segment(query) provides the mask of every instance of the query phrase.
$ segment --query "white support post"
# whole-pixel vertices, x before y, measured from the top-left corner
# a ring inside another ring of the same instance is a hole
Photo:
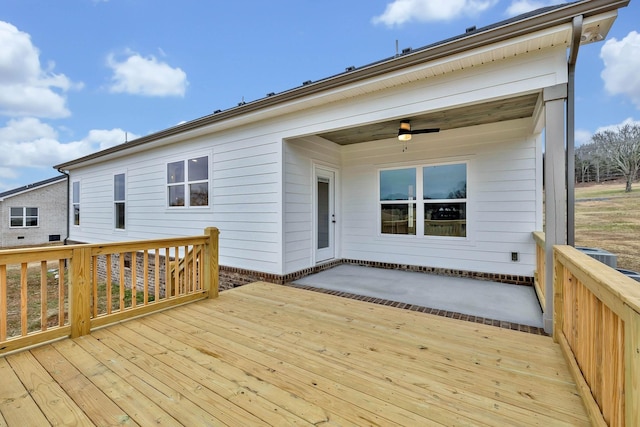
[[[553,334],[553,315],[554,311],[553,302],[553,281],[554,277],[553,246],[567,244],[566,193],[565,122],[565,103],[567,96],[567,84],[561,84],[543,89],[543,97],[545,112],[545,158],[544,177],[545,215],[545,256],[546,266],[545,277],[546,281],[545,298],[546,307],[543,316],[543,325],[546,333]]]

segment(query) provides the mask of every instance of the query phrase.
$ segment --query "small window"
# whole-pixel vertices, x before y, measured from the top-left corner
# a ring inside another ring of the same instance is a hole
[[[38,227],[39,219],[39,213],[38,208],[34,207],[10,207],[10,227],[17,228],[34,227]]]
[[[126,205],[125,194],[125,174],[115,174],[114,177],[114,210],[115,228],[123,230],[125,229],[125,209]]]
[[[401,234],[416,235],[416,203],[415,199],[416,177],[416,168],[409,168],[407,169],[385,170],[380,172],[380,198],[381,220],[381,232],[384,234]]]
[[[80,183],[81,182],[77,181],[72,183],[72,199],[73,221],[73,225],[80,226]]]
[[[169,207],[205,207],[209,205],[208,200],[208,194],[209,184],[208,175],[209,169],[208,156],[203,156],[182,161],[172,162],[167,164],[167,179],[168,203]]]

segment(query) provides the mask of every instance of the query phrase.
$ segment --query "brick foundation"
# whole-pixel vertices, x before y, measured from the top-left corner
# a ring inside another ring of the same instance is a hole
[[[231,267],[220,266],[220,290],[233,288],[256,281],[264,281],[277,284],[286,284],[302,278],[334,267],[342,264],[346,264],[370,267],[425,273],[451,277],[459,277],[525,286],[533,286],[533,277],[487,273],[419,266],[376,262],[348,259],[341,259],[332,261],[285,275],[278,275]]]
[[[143,252],[136,253],[136,259],[135,266],[132,266],[132,256],[130,252],[124,253],[124,270],[125,288],[130,289],[132,281],[132,267],[134,267],[136,272],[136,288],[139,292],[144,290],[144,265]],[[148,259],[147,271],[149,295],[154,295],[156,286],[155,275],[155,257],[149,254]],[[111,279],[112,283],[120,283],[120,254],[112,254],[110,263]],[[104,254],[97,257],[97,274],[99,282],[106,283],[107,279],[107,258]],[[158,283],[160,296],[164,298],[165,290],[165,257],[160,255],[159,278]]]

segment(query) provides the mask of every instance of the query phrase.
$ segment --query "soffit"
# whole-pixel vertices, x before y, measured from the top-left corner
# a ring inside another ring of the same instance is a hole
[[[516,97],[460,107],[447,110],[431,112],[406,118],[411,121],[411,129],[438,128],[442,131],[476,125],[512,120],[529,117],[533,115],[539,95],[535,93]],[[319,136],[340,145],[347,145],[397,137],[399,125],[399,120],[390,120],[336,131],[319,134]]]

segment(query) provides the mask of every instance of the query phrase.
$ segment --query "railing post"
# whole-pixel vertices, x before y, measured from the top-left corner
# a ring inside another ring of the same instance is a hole
[[[205,246],[204,259],[204,287],[208,292],[208,298],[217,298],[219,291],[219,266],[218,262],[219,254],[218,248],[219,234],[219,230],[214,227],[209,227],[205,229],[205,235],[208,236],[208,240]]]
[[[533,232],[533,236],[536,249],[536,269],[534,273],[534,288],[543,312],[543,314],[546,310],[546,294],[547,290],[545,281],[546,277],[546,272],[545,236],[544,232],[537,231],[539,232]]]
[[[638,404],[640,397],[640,314],[632,308],[626,305],[625,310],[626,312],[624,329],[625,335],[624,339],[625,343],[624,348],[625,370],[624,379],[625,389],[624,393],[625,405],[625,426],[640,426],[640,407]]]
[[[73,248],[71,261],[72,267],[69,289],[70,297],[69,302],[70,308],[69,319],[71,327],[71,338],[75,338],[80,336],[89,334],[91,325],[90,313],[91,281],[90,283],[91,259],[91,248]]]
[[[564,306],[564,286],[566,285],[564,282],[564,266],[558,260],[554,249],[553,254],[553,281],[552,285],[553,293],[553,337],[555,342],[557,343],[559,339],[558,337],[563,333],[564,313],[563,314]]]

